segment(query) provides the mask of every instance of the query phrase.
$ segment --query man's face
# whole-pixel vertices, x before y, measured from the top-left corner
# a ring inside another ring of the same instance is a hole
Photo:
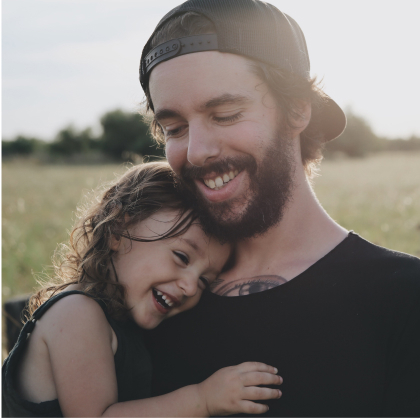
[[[167,159],[174,170],[195,194],[204,212],[204,223],[209,222],[211,227],[218,226],[228,239],[240,239],[262,233],[279,221],[292,189],[293,162],[290,136],[280,133],[281,121],[274,99],[267,89],[266,85],[251,72],[247,60],[240,56],[215,52],[205,52],[186,55],[162,63],[153,70],[150,79],[150,90],[155,110],[155,116],[165,135]]]

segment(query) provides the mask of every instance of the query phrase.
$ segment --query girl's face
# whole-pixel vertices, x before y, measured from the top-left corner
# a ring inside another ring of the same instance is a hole
[[[197,304],[204,289],[217,278],[228,258],[231,250],[229,244],[220,245],[218,241],[205,235],[199,224],[193,224],[184,234],[173,238],[160,240],[153,242],[144,242],[132,241],[123,237],[118,241],[114,238],[111,245],[112,249],[116,251],[113,260],[118,280],[126,289],[126,301],[135,322],[143,328],[148,329],[154,328],[165,319],[191,308]],[[160,211],[129,229],[130,235],[146,238],[152,238],[165,233],[173,226],[177,215],[176,211]]]

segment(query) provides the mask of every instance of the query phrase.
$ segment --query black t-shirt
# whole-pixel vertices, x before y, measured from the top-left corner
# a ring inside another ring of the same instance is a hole
[[[346,239],[328,254],[291,281],[267,291],[238,297],[225,297],[206,292],[197,307],[164,322],[156,329],[147,333],[146,342],[151,352],[154,371],[152,393],[156,395],[172,391],[186,385],[201,382],[220,368],[248,361],[259,361],[275,366],[284,380],[281,399],[268,401],[270,409],[265,415],[279,417],[361,417],[384,416],[395,417],[420,416],[420,259],[376,246],[351,232]]]

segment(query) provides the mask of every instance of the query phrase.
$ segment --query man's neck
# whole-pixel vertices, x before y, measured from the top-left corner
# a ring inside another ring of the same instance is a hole
[[[281,222],[271,228],[264,234],[255,238],[246,239],[237,244],[234,266],[228,271],[222,274],[220,280],[213,285],[212,291],[217,294],[229,296],[236,296],[266,290],[280,285],[292,279],[307,269],[334,248],[347,237],[348,232],[331,219],[319,203],[303,172],[303,168],[298,168],[295,181],[295,186],[292,198],[284,212]]]

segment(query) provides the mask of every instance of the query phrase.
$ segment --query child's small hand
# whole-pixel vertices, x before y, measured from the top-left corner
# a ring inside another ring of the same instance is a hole
[[[282,392],[278,389],[264,388],[259,387],[256,385],[280,385],[283,381],[281,377],[277,375],[277,369],[264,363],[252,362],[248,362],[235,366],[227,367],[219,370],[207,379],[198,385],[198,389],[205,402],[209,416],[222,416],[239,413],[258,414],[265,413],[268,409],[267,405],[255,403],[251,400],[263,400],[280,398]]]

